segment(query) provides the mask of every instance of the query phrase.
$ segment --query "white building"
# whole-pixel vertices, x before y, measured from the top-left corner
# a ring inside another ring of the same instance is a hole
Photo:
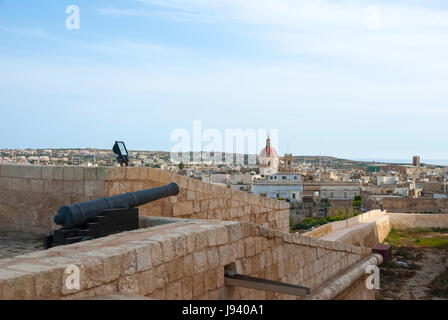
[[[376,176],[376,181],[378,186],[383,185],[393,185],[398,183],[399,181],[399,177],[393,176]]]
[[[252,193],[269,198],[273,198],[278,199],[280,198],[298,202],[301,201],[303,192],[303,186],[300,174],[295,174],[289,173],[281,174],[267,175],[265,179],[259,180],[254,180],[251,189]]]
[[[257,195],[269,198],[282,199],[298,202],[302,200],[303,187],[301,175],[297,173],[278,173],[279,163],[279,157],[277,151],[271,146],[270,137],[266,141],[266,147],[261,150],[258,159],[259,159],[260,179],[254,178],[251,187],[251,192]]]
[[[361,185],[351,184],[346,184],[340,183],[342,184],[322,184],[320,189],[321,189],[321,199],[340,200],[353,200],[355,196],[360,195],[361,191]]]

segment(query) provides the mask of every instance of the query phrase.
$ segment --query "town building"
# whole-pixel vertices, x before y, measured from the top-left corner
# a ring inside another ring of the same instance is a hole
[[[418,167],[420,167],[420,156],[414,156],[413,159],[413,166]]]
[[[279,173],[266,176],[266,179],[254,180],[252,183],[251,190],[254,194],[265,197],[278,199],[282,199],[290,201],[299,202],[302,200],[303,188],[302,180],[300,174],[294,173]]]

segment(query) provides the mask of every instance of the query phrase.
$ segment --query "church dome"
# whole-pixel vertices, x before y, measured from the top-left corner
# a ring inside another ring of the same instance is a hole
[[[269,157],[278,158],[278,154],[276,150],[270,145],[270,139],[268,138],[266,142],[266,146],[263,148],[259,154],[259,157],[262,158]]]
[[[269,137],[266,141],[266,145],[261,151],[259,155],[259,164],[260,172],[261,176],[266,176],[270,175],[275,174],[278,172],[279,160],[278,154],[276,150],[271,146],[270,138]]]

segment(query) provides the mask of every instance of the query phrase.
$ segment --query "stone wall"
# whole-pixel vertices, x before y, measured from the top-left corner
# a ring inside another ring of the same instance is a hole
[[[391,229],[388,217],[384,211],[374,210],[346,220],[329,223],[304,234],[307,236],[359,246],[364,247],[372,247],[376,244],[381,243],[388,235]]]
[[[339,221],[326,224],[304,234],[304,235],[312,237],[317,238],[324,236],[333,232],[347,228],[351,226],[372,221],[379,217],[387,215],[385,214],[387,213],[380,210],[373,210],[348,219]]]
[[[347,244],[364,247],[372,247],[376,244],[383,242],[390,232],[392,228],[401,229],[432,228],[430,227],[441,228],[448,228],[448,214],[421,214],[399,213],[388,213],[385,211],[375,210],[347,220],[330,223],[322,226],[304,234],[303,235],[330,241],[335,241]]]
[[[441,228],[448,228],[448,214],[417,214],[395,213],[388,213],[389,220],[392,228],[401,229],[432,228],[430,227]]]
[[[389,212],[404,213],[448,213],[448,199],[420,198],[385,197],[370,195],[367,193],[363,193],[362,200],[362,207],[367,210],[379,209],[381,204],[383,204],[383,209]]]
[[[117,293],[135,294],[157,299],[294,299],[298,297],[257,290],[225,286],[224,267],[232,264],[238,273],[310,287],[312,292],[322,292],[333,278],[337,278],[353,265],[371,255],[370,250],[345,244],[320,240],[270,229],[252,223],[240,222],[196,220],[183,221],[118,234],[94,240],[27,254],[10,259],[0,260],[0,299],[80,299]],[[65,272],[69,265],[76,265],[80,271],[80,289],[69,289],[65,284],[70,273]],[[350,277],[350,282],[356,283],[356,277]],[[350,283],[340,288],[347,288]]]
[[[379,266],[383,261],[383,257],[378,254],[371,254],[355,264],[336,277],[332,279],[319,288],[312,296],[311,299],[316,300],[327,300],[331,299],[336,300],[374,300],[375,298],[374,290],[367,289],[366,280],[371,274],[365,272],[372,266]]]
[[[142,215],[159,216],[193,219],[221,220],[250,222],[274,229],[285,231],[289,231],[289,206],[287,202],[257,196],[250,193],[233,190],[225,187],[202,182],[197,180],[174,174],[162,170],[143,167],[130,167],[128,168],[106,168],[106,195],[112,195],[154,187],[174,182],[178,184],[180,191],[178,196],[156,201],[141,207],[140,211]]]
[[[346,230],[348,232],[341,233],[337,235],[324,237],[322,239],[340,242],[343,243],[370,248],[379,243],[382,243],[391,231],[391,227],[389,222],[389,218],[386,216],[378,219],[374,221],[361,224],[354,227]]]
[[[448,199],[419,198],[384,198],[383,201],[384,209],[389,212],[404,213],[402,212],[417,213],[423,213],[427,212],[436,213],[448,213]]]
[[[366,287],[366,282],[368,275],[364,275],[351,285],[349,289],[346,290],[342,293],[333,299],[336,300],[375,300],[375,295],[374,290],[367,290]]]
[[[21,231],[29,233],[42,234],[47,233],[57,227],[53,222],[53,218],[60,206],[94,199],[105,195],[105,189],[104,172],[96,168],[35,166],[13,165],[0,164],[0,229],[10,231]]]
[[[341,200],[327,199],[328,203],[332,209],[339,209],[347,211],[353,210],[353,201],[351,200]]]
[[[93,168],[74,166],[31,166],[4,164],[0,164],[0,228],[4,230],[21,231],[39,234],[47,233],[56,228],[52,220],[60,206],[108,196],[150,188],[176,182],[180,188],[179,196],[159,200],[140,207],[140,215],[187,218],[192,219],[210,219],[240,221],[256,223],[267,227],[284,231],[289,231],[289,203],[272,199],[268,199],[244,192],[237,191],[187,178],[158,169],[143,167],[97,167]]]

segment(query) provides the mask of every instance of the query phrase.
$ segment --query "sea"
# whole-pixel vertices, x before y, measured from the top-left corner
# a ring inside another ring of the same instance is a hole
[[[367,162],[372,162],[385,163],[406,164],[412,164],[412,158],[410,159],[385,159],[365,158],[357,158],[359,159],[354,159],[352,160]],[[427,164],[441,166],[445,166],[448,164],[448,160],[433,159],[429,159],[421,158],[420,162],[423,164]]]

